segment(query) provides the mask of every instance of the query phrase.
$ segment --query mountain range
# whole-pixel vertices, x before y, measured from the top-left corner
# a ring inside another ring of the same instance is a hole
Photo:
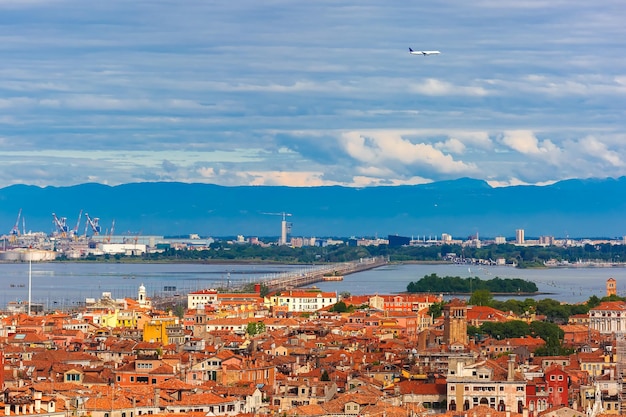
[[[444,232],[458,239],[477,234],[482,238],[499,236],[514,237],[516,229],[524,229],[526,237],[550,236],[559,237],[620,237],[626,234],[626,177],[619,178],[568,180],[545,186],[514,186],[493,188],[484,181],[466,178],[411,186],[387,186],[352,188],[336,186],[317,187],[245,186],[230,187],[207,184],[164,182],[131,183],[115,186],[91,183],[65,187],[14,185],[0,189],[0,234],[8,234],[17,223],[20,232],[39,231],[50,233],[55,230],[52,212],[59,218],[65,217],[69,230],[79,224],[78,233],[91,232],[85,225],[85,216],[78,222],[81,211],[99,219],[102,233],[110,231],[114,223],[114,234],[179,236],[194,233],[204,236],[218,237],[243,236],[276,237],[280,235],[283,217],[292,224],[291,235],[305,237],[385,237],[392,235],[439,238]],[[16,221],[21,209],[20,221]]]

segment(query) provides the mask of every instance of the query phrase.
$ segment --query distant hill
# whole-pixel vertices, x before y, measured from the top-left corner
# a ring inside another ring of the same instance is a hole
[[[70,229],[75,226],[80,209],[99,219],[103,233],[115,221],[115,234],[172,235],[197,234],[216,237],[237,235],[271,237],[280,235],[281,215],[267,213],[291,213],[292,236],[313,237],[385,236],[392,234],[407,236],[440,236],[445,232],[459,239],[478,233],[480,237],[504,236],[512,239],[516,229],[523,228],[527,237],[550,235],[558,237],[614,237],[626,235],[626,177],[615,179],[567,180],[548,186],[519,186],[492,188],[486,182],[467,178],[423,185],[357,188],[339,187],[288,187],[254,186],[227,187],[215,185],[159,182],[126,184],[112,187],[100,184],[85,184],[68,187],[41,187],[16,185],[0,189],[0,234],[10,232],[21,207],[24,224],[20,221],[19,230],[50,232],[54,230],[52,213],[65,218]],[[85,222],[83,215],[79,230],[83,234]]]

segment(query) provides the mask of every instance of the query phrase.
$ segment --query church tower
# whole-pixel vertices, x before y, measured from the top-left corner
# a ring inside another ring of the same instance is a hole
[[[146,289],[142,282],[139,288],[138,292],[138,296],[137,300],[139,304],[141,307],[145,307],[147,304],[146,293]]]
[[[464,301],[457,299],[453,299],[443,307],[444,325],[444,341],[448,346],[456,343],[467,344],[467,305]]]
[[[608,297],[612,295],[617,295],[616,286],[616,280],[613,278],[609,278],[606,282],[606,296]]]

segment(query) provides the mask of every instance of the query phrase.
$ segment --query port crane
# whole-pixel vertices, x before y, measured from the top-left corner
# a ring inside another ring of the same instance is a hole
[[[86,220],[85,231],[85,235],[86,233],[87,226],[90,226],[94,236],[95,236],[99,235],[101,231],[101,226],[100,228],[99,221],[100,219],[96,217],[92,218],[87,214],[89,213],[85,213]]]
[[[282,216],[281,227],[281,237],[278,245],[286,245],[288,236],[291,232],[292,223],[287,222],[287,217],[292,216],[292,213],[283,212],[278,213],[262,213],[268,215],[275,215]]]
[[[57,231],[56,229],[56,234],[63,238],[67,237],[68,229],[67,222],[67,218],[65,217],[58,218],[55,213],[52,213],[53,219],[53,223],[55,224]]]

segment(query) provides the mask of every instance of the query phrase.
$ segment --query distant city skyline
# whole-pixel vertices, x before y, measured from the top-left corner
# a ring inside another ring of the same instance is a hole
[[[66,186],[85,183],[118,184],[152,181],[173,181],[227,185],[341,186],[408,185],[468,177],[486,180],[493,186],[528,184],[542,185],[569,178],[614,178],[626,175],[626,59],[626,35],[622,0],[604,0],[601,8],[588,1],[549,2],[541,1],[416,2],[391,5],[382,1],[254,2],[157,2],[13,1],[0,1],[3,70],[0,85],[0,188],[11,185]],[[440,55],[419,58],[408,53],[408,49],[441,51]]]

